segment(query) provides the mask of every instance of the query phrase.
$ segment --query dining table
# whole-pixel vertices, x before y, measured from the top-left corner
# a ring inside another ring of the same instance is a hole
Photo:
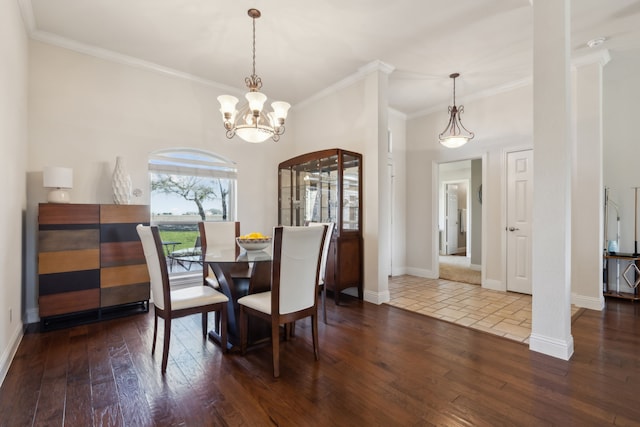
[[[214,250],[207,253],[203,258],[204,267],[210,267],[215,275],[220,287],[219,290],[229,298],[227,314],[227,333],[229,349],[240,349],[240,317],[238,299],[246,295],[270,290],[272,256],[270,247],[263,250],[247,251],[243,250],[238,255],[236,250]],[[248,325],[248,341],[249,345],[259,344],[269,339],[271,328],[269,323],[261,319],[250,317]],[[219,327],[217,323],[214,330],[209,331],[209,337],[219,343]]]

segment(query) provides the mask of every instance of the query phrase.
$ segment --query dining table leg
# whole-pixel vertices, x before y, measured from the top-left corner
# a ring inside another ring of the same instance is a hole
[[[250,263],[246,262],[226,263],[209,263],[220,285],[220,289],[229,299],[227,312],[228,316],[227,327],[229,348],[240,347],[240,332],[239,325],[240,319],[238,299],[250,293],[261,292],[270,289],[270,262],[260,262]],[[270,332],[269,325],[260,319],[250,319],[249,328],[249,344],[257,343],[268,337]],[[215,330],[211,330],[208,336],[213,340],[219,343],[219,333]]]

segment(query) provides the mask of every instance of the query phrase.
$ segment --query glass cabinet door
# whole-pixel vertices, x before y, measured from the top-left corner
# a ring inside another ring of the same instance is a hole
[[[289,226],[293,225],[292,222],[292,176],[290,168],[279,169],[279,223],[284,226]]]
[[[337,149],[305,154],[279,164],[279,224],[287,226],[300,226],[312,222],[334,222],[338,230],[353,231],[360,231],[361,155]]]
[[[318,163],[318,198],[316,206],[312,216],[308,221],[319,222],[337,222],[338,186],[337,155],[332,156],[320,159]]]
[[[360,202],[359,198],[360,182],[360,161],[358,157],[345,153],[343,155],[343,180],[342,185],[343,189],[342,194],[342,218],[343,222],[342,226],[343,230],[358,230],[359,226],[359,214]]]

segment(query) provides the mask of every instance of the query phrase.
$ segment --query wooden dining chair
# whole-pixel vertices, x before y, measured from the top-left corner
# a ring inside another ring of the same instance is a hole
[[[325,324],[327,323],[326,300],[326,293],[327,271],[327,261],[329,254],[329,250],[331,243],[333,232],[335,228],[335,223],[331,222],[321,223],[323,222],[310,222],[308,226],[327,226],[323,245],[319,278],[318,284],[323,310],[323,320]]]
[[[161,370],[164,375],[166,371],[171,331],[171,323],[173,319],[197,313],[202,314],[202,332],[205,339],[207,335],[208,313],[213,311],[221,313],[222,330],[220,343],[223,352],[227,352],[227,337],[226,333],[227,309],[228,297],[209,286],[198,285],[171,291],[166,261],[159,232],[157,226],[144,226],[140,224],[136,228],[142,244],[149,273],[154,306],[154,331],[152,349],[154,355],[157,339],[158,317],[164,319],[164,338]]]
[[[271,274],[271,291],[250,294],[239,299],[241,347],[242,353],[246,353],[247,341],[248,316],[253,316],[267,320],[271,325],[271,334],[274,377],[279,377],[279,349],[280,325],[288,324],[307,317],[311,317],[314,353],[315,359],[319,360],[317,313],[318,292],[317,288],[323,244],[327,226],[321,227],[274,227],[273,248],[273,256]]]

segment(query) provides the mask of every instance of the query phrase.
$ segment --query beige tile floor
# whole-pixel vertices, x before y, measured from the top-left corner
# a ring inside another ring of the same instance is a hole
[[[389,280],[390,300],[388,304],[411,311],[415,312],[524,343],[528,343],[531,330],[531,296],[510,292],[502,292],[484,289],[478,285],[462,283],[439,279],[428,279],[406,275],[394,277]],[[572,315],[578,312],[577,308],[572,307]]]

